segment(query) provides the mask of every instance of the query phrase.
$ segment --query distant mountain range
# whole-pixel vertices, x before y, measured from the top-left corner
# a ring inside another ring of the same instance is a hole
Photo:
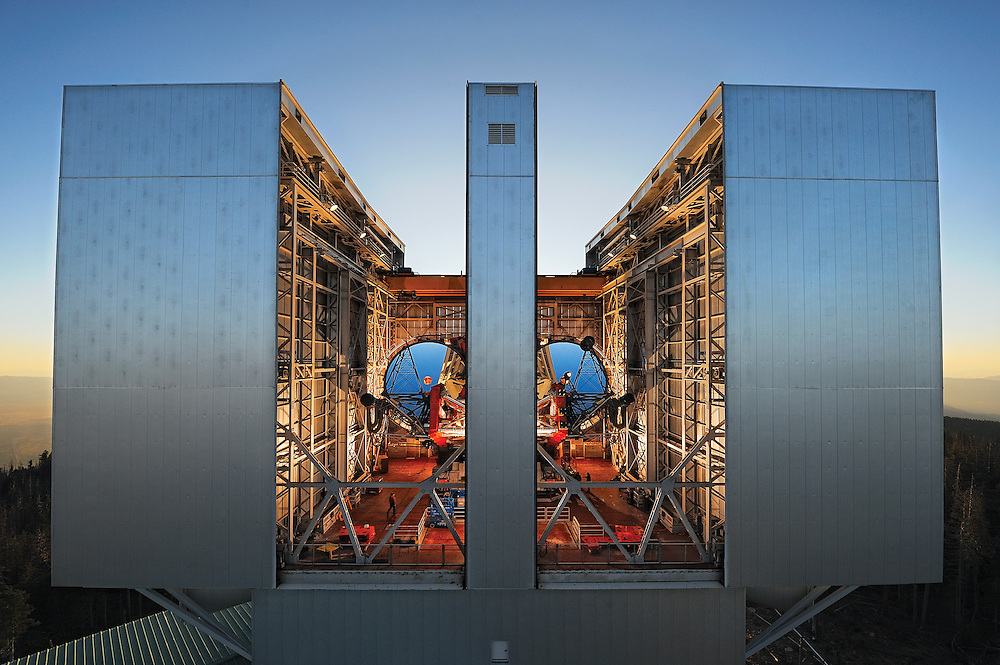
[[[0,376],[0,464],[6,466],[12,463],[16,466],[26,465],[29,460],[37,459],[42,451],[51,449],[52,381],[51,377],[22,377]]]
[[[985,420],[1000,420],[1000,375],[979,379],[944,378],[944,415]]]
[[[0,376],[0,464],[6,466],[12,463],[16,466],[26,465],[29,460],[36,459],[43,450],[51,450],[51,414],[52,404],[51,393],[52,379],[48,377],[20,377]],[[982,420],[1000,421],[1000,375],[979,379],[944,378],[944,415]]]

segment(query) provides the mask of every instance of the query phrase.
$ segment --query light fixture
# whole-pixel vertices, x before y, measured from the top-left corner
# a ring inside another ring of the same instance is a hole
[[[363,229],[359,237],[362,239],[364,239],[367,235],[367,231]]]
[[[665,204],[660,206],[660,209],[665,212],[669,212],[670,208],[668,205]]]
[[[637,235],[633,232],[635,231],[630,231],[629,234],[629,236],[631,240],[635,240],[637,239]]]
[[[332,203],[329,208],[330,212],[333,212],[337,210],[339,206],[335,203]]]

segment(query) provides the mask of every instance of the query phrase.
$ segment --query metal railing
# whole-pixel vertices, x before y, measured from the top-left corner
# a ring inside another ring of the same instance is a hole
[[[313,568],[372,568],[387,567],[403,569],[448,568],[461,568],[464,564],[464,556],[456,544],[432,543],[390,543],[385,545],[370,564],[359,564],[350,544],[322,543],[309,543],[304,546],[297,565]],[[641,563],[628,562],[613,543],[588,544],[562,543],[548,543],[538,549],[537,563],[539,567],[574,567],[643,566],[654,567],[703,566],[697,548],[691,543],[672,543],[650,542],[647,546]],[[630,545],[625,548],[634,553],[637,546]],[[366,546],[362,551],[367,554],[372,546]]]
[[[319,186],[313,176],[301,166],[290,162],[283,162],[281,166],[282,171],[281,176],[285,178],[294,177],[317,198],[321,198],[321,192]]]
[[[701,566],[702,562],[696,546],[692,543],[676,542],[649,542],[640,564],[627,561],[621,552],[613,543],[602,543],[593,545],[569,543],[548,543],[538,548],[537,565],[541,567],[574,566],[619,566],[630,565],[657,567],[678,566]],[[627,545],[626,547],[631,553],[637,551],[637,545]]]
[[[457,568],[464,565],[464,557],[459,547],[455,544],[388,543],[382,547],[373,561],[369,564],[359,564],[350,544],[324,543],[307,543],[299,557],[297,565],[313,568],[357,568],[363,565],[367,568],[384,566],[398,568]],[[366,554],[373,550],[374,545],[368,545],[361,550]]]
[[[536,507],[536,520],[544,524],[550,521],[555,511],[556,506],[550,506],[540,505]],[[570,511],[568,506],[564,506],[557,520],[559,522],[570,522]]]

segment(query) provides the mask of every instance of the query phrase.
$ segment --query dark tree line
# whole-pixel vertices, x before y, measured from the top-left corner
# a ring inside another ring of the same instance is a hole
[[[133,590],[52,588],[50,582],[51,455],[44,451],[37,462],[31,461],[26,468],[0,467],[0,662],[26,655],[145,616],[159,609]]]
[[[952,618],[959,628],[969,622],[990,628],[994,637],[1000,636],[1000,522],[1000,423],[956,418],[945,418],[945,544],[944,559],[945,563],[943,591],[950,601]]]

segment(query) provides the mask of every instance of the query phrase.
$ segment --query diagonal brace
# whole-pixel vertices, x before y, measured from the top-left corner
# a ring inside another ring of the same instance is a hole
[[[538,545],[540,547],[545,545],[547,538],[550,534],[556,523],[560,514],[565,508],[570,498],[571,494],[568,490],[564,490],[552,516],[548,522],[539,540]]]
[[[541,445],[537,445],[536,449],[553,469],[561,476],[567,487],[567,493],[576,494],[602,527],[605,532],[627,560],[631,560],[631,555],[617,537],[614,531],[596,509],[582,489],[581,483],[570,477],[565,472],[552,458],[544,449]]]
[[[197,612],[169,599],[161,593],[152,589],[144,588],[139,588],[135,590],[147,597],[185,622],[251,662],[252,658],[250,647],[244,644],[233,634],[227,630],[221,630],[221,625],[214,621],[210,623],[203,618],[202,614],[206,614],[207,610],[199,607]],[[186,604],[195,605],[194,601],[185,596]]]
[[[465,450],[464,444],[457,448],[431,476],[419,484],[420,490],[401,513],[394,524],[387,530],[382,539],[363,563],[370,564],[374,561],[375,556],[382,550],[406,517],[424,495],[432,493],[439,477],[452,466]],[[461,541],[455,534],[456,541],[460,548],[464,547]]]
[[[293,551],[291,559],[293,562],[297,560],[307,542],[312,535],[317,524],[325,512],[333,498],[335,493],[339,492],[339,489],[335,489],[327,492],[319,507],[315,511],[302,536],[300,541]]]
[[[719,430],[724,429],[724,421],[711,427],[691,449],[687,453],[681,461],[668,474],[667,478],[673,480],[687,464],[689,464],[705,445],[716,436]]]
[[[858,586],[843,586],[807,609],[803,607],[795,615],[791,610],[787,612],[764,632],[747,643],[745,657],[748,658],[801,624],[840,600],[858,588]]]
[[[643,532],[643,537],[639,548],[636,554],[632,559],[632,564],[640,564],[644,562],[644,558],[647,547],[660,510],[665,492],[662,488],[658,488],[655,492],[655,498]]]
[[[696,547],[703,562],[708,562],[710,558],[705,547],[701,542],[696,532],[675,496],[673,491],[668,491],[666,494],[675,511],[681,520],[689,536]]]

